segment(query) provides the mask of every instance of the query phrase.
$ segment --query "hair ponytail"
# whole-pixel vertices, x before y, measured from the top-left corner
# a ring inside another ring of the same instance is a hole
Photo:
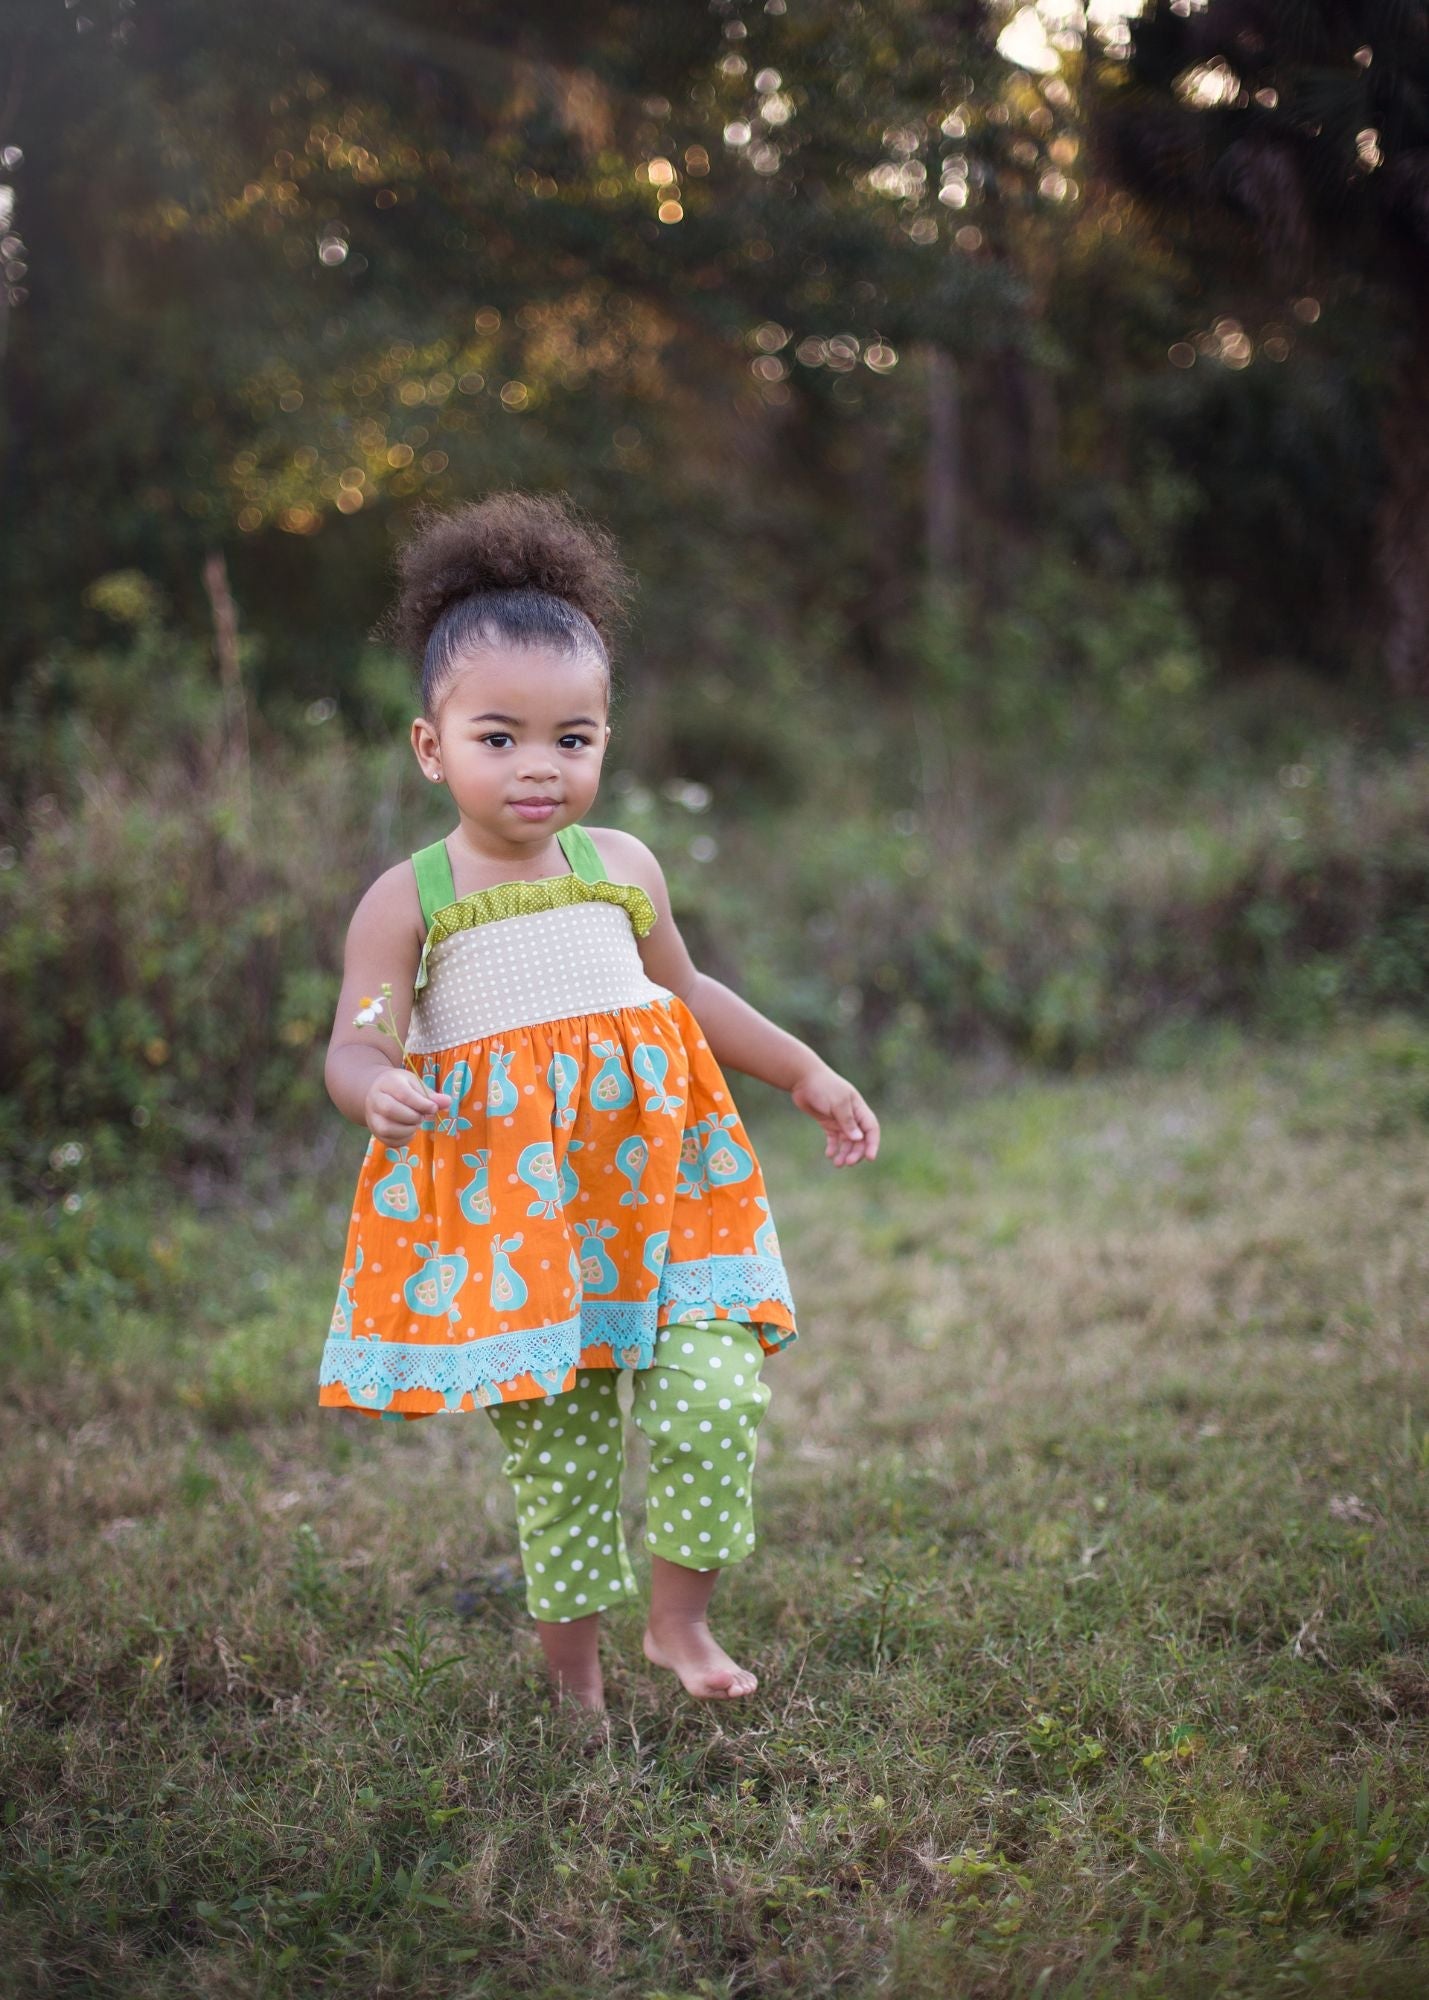
[[[432,720],[463,655],[486,646],[546,646],[568,655],[588,650],[611,678],[608,635],[623,618],[637,581],[621,560],[613,535],[582,515],[565,494],[537,495],[508,489],[449,510],[425,509],[417,515],[414,533],[398,551],[399,596],[373,636],[392,641],[420,669],[423,710]]]

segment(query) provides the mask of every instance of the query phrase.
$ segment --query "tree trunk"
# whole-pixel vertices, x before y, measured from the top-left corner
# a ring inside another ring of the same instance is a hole
[[[875,415],[863,414],[847,423],[850,450],[847,463],[849,519],[860,523],[859,542],[863,553],[862,574],[866,586],[850,603],[850,631],[866,664],[875,671],[889,670],[888,629],[905,610],[905,581],[897,538],[898,516],[889,463],[889,440],[885,426]]]
[[[958,581],[963,564],[960,505],[962,479],[959,383],[956,363],[946,349],[929,342],[924,347],[927,387],[928,444],[925,465],[925,540],[928,580],[935,587]]]
[[[236,607],[232,596],[225,557],[221,551],[213,551],[204,560],[202,575],[213,618],[215,648],[224,700],[224,761],[238,782],[245,823],[251,825],[251,785],[247,706],[241,668]]]
[[[1376,566],[1378,571],[1385,671],[1396,693],[1406,698],[1429,698],[1429,300],[1421,300],[1411,324],[1408,346],[1401,363],[1397,392],[1387,413],[1383,434],[1387,482],[1376,524]]]

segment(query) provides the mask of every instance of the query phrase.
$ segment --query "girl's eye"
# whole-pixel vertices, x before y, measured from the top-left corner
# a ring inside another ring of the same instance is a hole
[[[562,744],[576,744],[586,748],[592,741],[588,736],[570,733],[559,739]],[[509,732],[497,731],[484,734],[478,740],[484,744],[493,744],[497,739],[510,740]]]

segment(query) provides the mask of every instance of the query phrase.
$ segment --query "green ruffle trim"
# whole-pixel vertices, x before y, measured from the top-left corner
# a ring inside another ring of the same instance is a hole
[[[484,923],[587,901],[601,901],[624,906],[637,936],[644,937],[654,926],[658,915],[646,891],[634,884],[593,881],[572,874],[532,881],[513,881],[472,893],[436,911],[423,946],[413,991],[420,991],[427,982],[428,958],[433,947],[446,938]]]

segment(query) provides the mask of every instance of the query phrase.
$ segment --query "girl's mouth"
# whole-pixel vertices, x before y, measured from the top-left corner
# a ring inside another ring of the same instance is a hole
[[[524,818],[532,820],[541,820],[550,816],[556,808],[556,801],[550,800],[530,799],[511,801],[513,809]]]

